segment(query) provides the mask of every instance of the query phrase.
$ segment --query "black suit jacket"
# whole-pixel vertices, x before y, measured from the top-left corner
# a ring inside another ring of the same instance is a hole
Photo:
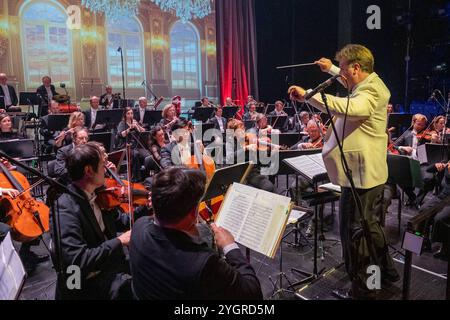
[[[289,117],[287,117],[281,127],[280,131],[283,132],[287,132],[289,128]],[[270,116],[277,116],[276,111],[275,109],[274,111],[270,112],[269,115]],[[287,114],[286,113],[282,114],[287,116]]]
[[[214,117],[209,119],[208,122],[209,123],[213,123],[214,125],[214,129],[216,129],[220,131],[220,125],[218,120],[214,115]],[[227,120],[223,117],[221,117],[220,120],[222,122],[224,130],[225,133],[227,129]]]
[[[136,221],[133,229],[130,246],[130,260],[134,293],[138,299],[176,300],[183,299],[195,300],[244,299],[263,299],[259,281],[253,269],[239,250],[235,249],[227,253],[226,262],[204,242],[199,239],[195,239],[178,230],[162,228],[154,224],[147,216]]]
[[[18,103],[18,99],[14,87],[10,85],[7,85],[9,92],[9,93],[11,100],[13,106],[16,106]],[[0,109],[5,109],[5,102],[4,98],[0,98]],[[0,96],[4,96],[5,95],[2,87],[0,85]],[[9,107],[8,105],[7,107]]]
[[[66,183],[70,182],[70,180],[66,166],[66,161],[69,155],[73,148],[73,144],[69,144],[69,145],[59,148],[56,155],[55,171],[55,175],[57,175],[61,180],[61,182],[65,182]]]
[[[42,98],[44,103],[48,105],[49,104],[47,90],[46,90],[44,85],[41,85],[41,86],[37,88],[36,93],[38,93]],[[55,87],[54,85],[50,85],[50,87],[53,97],[58,94],[55,89]]]
[[[117,272],[127,271],[127,264],[121,242],[117,237],[114,216],[109,212],[103,212],[102,216],[106,231],[101,230],[94,213],[84,192],[72,184],[67,187],[72,191],[80,195],[82,200],[65,193],[59,199],[56,207],[58,211],[61,234],[61,261],[65,271],[69,265],[79,266],[81,273],[81,290],[65,290],[66,286],[64,279],[59,279],[58,287],[60,298],[95,299],[104,299],[108,297],[108,288],[111,280],[113,282],[117,279],[106,275]]]
[[[57,132],[49,130],[48,125],[48,121],[49,115],[45,115],[40,118],[41,122],[40,125],[40,133],[43,137],[45,142],[47,143],[48,141],[56,138],[59,133],[59,131]]]
[[[412,147],[413,143],[413,132],[412,130],[408,130],[400,137],[395,141],[394,146],[396,147],[405,146]],[[424,143],[425,142],[419,141],[418,140],[418,145],[420,145]],[[402,154],[406,154],[405,152],[401,151],[399,152]]]

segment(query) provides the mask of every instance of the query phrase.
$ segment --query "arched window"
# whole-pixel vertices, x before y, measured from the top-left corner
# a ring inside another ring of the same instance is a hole
[[[134,18],[128,18],[124,17],[118,22],[108,21],[107,27],[108,29],[108,71],[109,83],[114,87],[121,88],[122,84],[121,57],[118,48],[122,48],[123,54],[124,64],[125,86],[129,88],[139,88],[142,82],[145,78],[143,52],[143,43],[142,30],[138,21]]]
[[[192,24],[178,21],[174,25],[170,33],[171,60],[172,78],[172,87],[179,89],[199,89],[199,39],[196,30]]]
[[[25,79],[27,87],[35,88],[41,85],[41,79],[44,75],[48,75],[52,77],[52,81],[56,83],[63,82],[69,87],[74,86],[73,79],[72,59],[71,48],[71,36],[66,24],[67,16],[64,10],[60,5],[51,1],[34,1],[25,3],[21,10],[21,18],[22,46],[24,61]]]

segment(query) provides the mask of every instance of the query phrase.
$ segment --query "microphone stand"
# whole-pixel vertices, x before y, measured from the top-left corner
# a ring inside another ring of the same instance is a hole
[[[62,263],[61,234],[60,230],[59,211],[56,215],[55,204],[56,199],[52,199],[50,202],[50,208],[53,226],[52,227],[53,231],[54,243],[54,266],[57,273],[59,279],[65,275],[64,269]],[[7,159],[11,163],[18,167],[22,168],[26,171],[35,175],[44,181],[61,193],[66,193],[80,200],[81,201],[85,201],[85,199],[77,193],[70,190],[66,186],[35,169],[26,165],[6,154],[4,151],[0,150],[0,157]]]
[[[125,82],[124,67],[123,55],[123,51],[121,47],[119,47],[117,51],[119,51],[121,56],[121,66],[122,78],[123,96],[123,100],[126,100]]]
[[[335,126],[334,121],[330,121],[333,133],[338,145],[339,150],[341,155],[342,163],[344,170],[350,184],[351,188],[352,195],[355,202],[358,210],[360,214],[360,220],[362,228],[361,230],[352,230],[352,234],[351,241],[354,241],[359,244],[362,237],[364,237],[367,243],[368,248],[370,257],[374,264],[379,266],[378,259],[375,250],[373,246],[373,240],[369,230],[367,221],[363,213],[361,199],[358,193],[357,193],[355,184],[353,178],[352,172],[349,167],[347,160],[344,153],[342,142],[339,138],[338,133]],[[327,98],[325,94],[323,89],[321,89],[320,93],[326,109],[328,115],[332,120],[332,115],[328,105]],[[355,281],[355,273],[351,276],[353,277],[352,281],[353,293],[357,295],[357,287]],[[358,259],[355,259],[354,266],[352,266],[352,270],[358,270],[354,268],[357,267]],[[357,246],[356,253],[358,253],[358,248]]]

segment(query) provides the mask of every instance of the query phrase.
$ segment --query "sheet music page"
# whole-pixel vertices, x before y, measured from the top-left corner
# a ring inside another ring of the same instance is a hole
[[[0,245],[0,300],[14,300],[18,295],[22,284],[25,278],[26,273],[23,266],[19,256],[16,251],[13,245],[10,234],[9,232]]]
[[[275,194],[237,183],[234,183],[230,189],[224,204],[220,210],[216,224],[223,227],[231,232],[237,242],[251,249],[271,257],[276,249],[279,238],[284,229],[289,212],[291,199],[286,197]]]
[[[309,158],[314,161],[326,171],[325,166],[322,155],[321,153],[318,153],[314,154],[308,155]]]
[[[302,173],[312,180],[316,176],[321,174],[326,173],[325,167],[317,162],[315,158],[311,158],[310,159],[311,155],[304,155],[302,156],[286,159],[284,161],[288,162],[291,166],[295,168],[297,171]],[[319,155],[321,159],[321,155],[319,154]],[[322,162],[323,165],[323,159]]]

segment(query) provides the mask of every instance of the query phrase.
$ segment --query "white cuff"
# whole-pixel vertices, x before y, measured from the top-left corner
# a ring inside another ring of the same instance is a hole
[[[340,68],[334,65],[332,65],[328,73],[334,76],[334,75],[338,75],[340,72]]]
[[[223,248],[223,253],[225,256],[231,251],[237,249],[239,249],[239,246],[235,243],[233,243],[228,245]]]

